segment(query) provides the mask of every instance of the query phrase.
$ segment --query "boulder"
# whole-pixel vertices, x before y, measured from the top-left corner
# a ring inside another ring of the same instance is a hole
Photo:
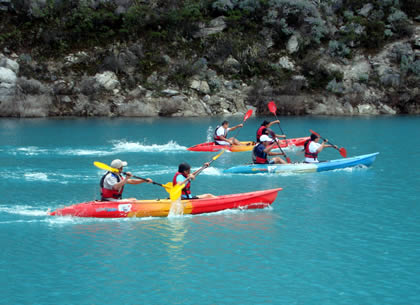
[[[208,25],[201,23],[199,25],[199,31],[193,35],[195,39],[196,38],[199,38],[204,37],[218,33],[223,31],[226,27],[225,17],[224,16],[220,16],[210,21]]]
[[[361,104],[357,106],[358,112],[361,115],[378,115],[379,113],[378,109],[372,105],[370,104]]]
[[[286,70],[293,70],[295,69],[295,65],[294,64],[290,59],[289,57],[285,56],[284,56],[279,59],[278,63],[280,66],[281,67]]]
[[[96,74],[94,78],[96,82],[100,84],[105,90],[111,91],[118,88],[120,84],[117,77],[115,73],[110,71],[104,71],[106,72]]]
[[[19,64],[15,61],[5,57],[0,59],[0,67],[3,67],[13,71],[16,74],[20,73],[19,72]]]
[[[191,88],[203,94],[209,94],[210,92],[210,88],[207,82],[206,81],[194,80],[191,83],[190,88]]]
[[[8,68],[2,67],[0,67],[0,83],[5,83],[14,85],[16,82],[17,78],[16,73],[12,70]]]
[[[299,49],[299,43],[298,36],[295,34],[291,36],[287,43],[287,44],[286,48],[289,54],[292,54],[298,51]]]

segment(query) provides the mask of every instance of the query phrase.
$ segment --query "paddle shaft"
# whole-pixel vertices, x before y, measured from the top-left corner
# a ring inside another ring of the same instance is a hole
[[[281,133],[281,134],[286,136],[284,133],[282,128],[281,127],[279,118],[278,118],[276,113],[277,109],[276,104],[275,106],[274,102],[270,102],[271,105],[268,106],[268,110],[275,116],[277,121],[279,121],[279,126]],[[292,162],[290,159],[283,150],[280,146],[279,142],[276,139],[275,134],[274,137],[274,141],[276,141],[277,145],[280,149],[280,150],[283,154],[286,159],[287,163],[291,163]],[[285,136],[284,140],[286,141],[286,145],[287,145],[287,141]]]
[[[250,110],[252,109],[248,110],[244,117],[242,124],[244,124],[247,119],[252,115],[252,110]],[[235,135],[234,134],[234,138],[238,138],[237,137],[241,128],[238,128],[238,129]]]
[[[133,178],[140,179],[146,181],[147,181],[147,178],[143,178],[138,176],[132,175]],[[163,184],[153,181],[152,180],[152,184],[158,185],[163,187]],[[122,174],[127,175],[127,172],[122,172]]]

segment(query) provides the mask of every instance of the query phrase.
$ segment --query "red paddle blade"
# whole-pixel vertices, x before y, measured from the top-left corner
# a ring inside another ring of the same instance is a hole
[[[249,109],[245,115],[244,118],[243,122],[244,120],[244,122],[252,115],[253,111],[252,109]]]
[[[286,157],[286,159],[287,163],[291,163],[291,161],[290,157]]]
[[[318,137],[320,137],[320,135],[314,131],[312,130],[310,130],[310,133],[314,134]]]
[[[274,101],[270,101],[268,104],[269,111],[274,114],[276,114],[277,109],[276,105]]]
[[[345,158],[347,157],[347,153],[346,149],[342,147],[342,148],[339,149],[340,154]]]

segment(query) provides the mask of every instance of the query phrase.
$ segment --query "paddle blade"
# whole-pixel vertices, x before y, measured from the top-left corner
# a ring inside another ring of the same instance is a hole
[[[274,114],[276,115],[277,108],[276,105],[274,101],[270,101],[268,104],[269,111]]]
[[[119,170],[115,168],[113,168],[109,166],[106,164],[96,161],[92,164],[97,167],[104,170],[116,173],[119,173]]]
[[[314,134],[318,137],[320,137],[320,135],[314,131],[312,130],[310,130],[310,133]]]
[[[244,122],[252,115],[253,111],[252,109],[249,109],[245,115],[244,118],[243,122]]]
[[[340,154],[345,158],[347,157],[347,153],[346,149],[342,147],[342,148],[339,149]]]
[[[220,153],[213,157],[212,158],[213,162],[214,161],[222,155],[226,150],[227,149],[223,149]]]
[[[162,187],[164,187],[166,191],[170,194],[173,188],[173,184],[172,182],[168,182],[168,183],[162,185]]]
[[[181,184],[181,185],[178,184],[174,186],[170,192],[170,200],[172,201],[176,201],[181,197],[182,191],[182,190],[185,186],[185,184]]]
[[[287,164],[288,162],[290,165],[291,161],[290,157],[286,157]]]

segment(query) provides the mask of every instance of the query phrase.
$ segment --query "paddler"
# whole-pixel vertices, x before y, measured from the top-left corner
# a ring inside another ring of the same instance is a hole
[[[186,179],[189,178],[192,180],[196,179],[195,178],[195,173],[191,173],[191,168],[189,164],[187,163],[181,163],[178,168],[178,172],[174,175],[173,180],[173,185],[179,184],[179,185],[183,184]],[[191,195],[191,189],[190,191],[191,181],[188,181],[188,182],[182,190],[181,199],[181,200],[190,199],[214,198],[217,197],[211,194],[203,194],[195,196]],[[206,167],[210,166],[208,162],[207,161],[204,165]]]
[[[287,164],[287,162],[281,158],[279,157],[275,157],[270,160],[269,158],[268,160],[268,155],[272,156],[277,155],[284,155],[284,153],[280,152],[279,153],[270,151],[278,146],[277,145],[274,140],[267,135],[263,134],[260,138],[260,143],[257,144],[254,148],[252,153],[252,157],[254,164]]]
[[[268,135],[272,132],[270,128],[273,124],[280,124],[280,120],[277,120],[270,122],[266,120],[264,120],[260,127],[258,129],[256,135],[256,142],[259,143],[261,135],[265,134]],[[286,138],[286,135],[277,135],[276,133],[275,137],[278,138]]]
[[[337,149],[339,148],[335,145],[325,144],[329,141],[326,139],[320,144],[318,143],[320,139],[318,135],[311,133],[310,139],[305,142],[304,145],[305,163],[317,163],[319,162],[317,158],[318,155],[324,148],[329,147],[333,147]]]
[[[101,201],[117,201],[121,199],[125,184],[140,184],[145,182],[152,183],[152,179],[148,178],[146,180],[134,179],[130,179],[132,176],[131,172],[125,172],[126,177],[122,177],[123,167],[127,166],[127,162],[116,159],[111,162],[111,167],[119,170],[119,173],[108,172],[102,177],[100,181],[101,193]]]
[[[217,126],[214,132],[214,140],[216,144],[221,145],[238,145],[242,144],[236,139],[234,137],[228,138],[227,137],[228,132],[243,127],[242,123],[230,128],[229,127],[229,122],[225,120],[220,126]]]

